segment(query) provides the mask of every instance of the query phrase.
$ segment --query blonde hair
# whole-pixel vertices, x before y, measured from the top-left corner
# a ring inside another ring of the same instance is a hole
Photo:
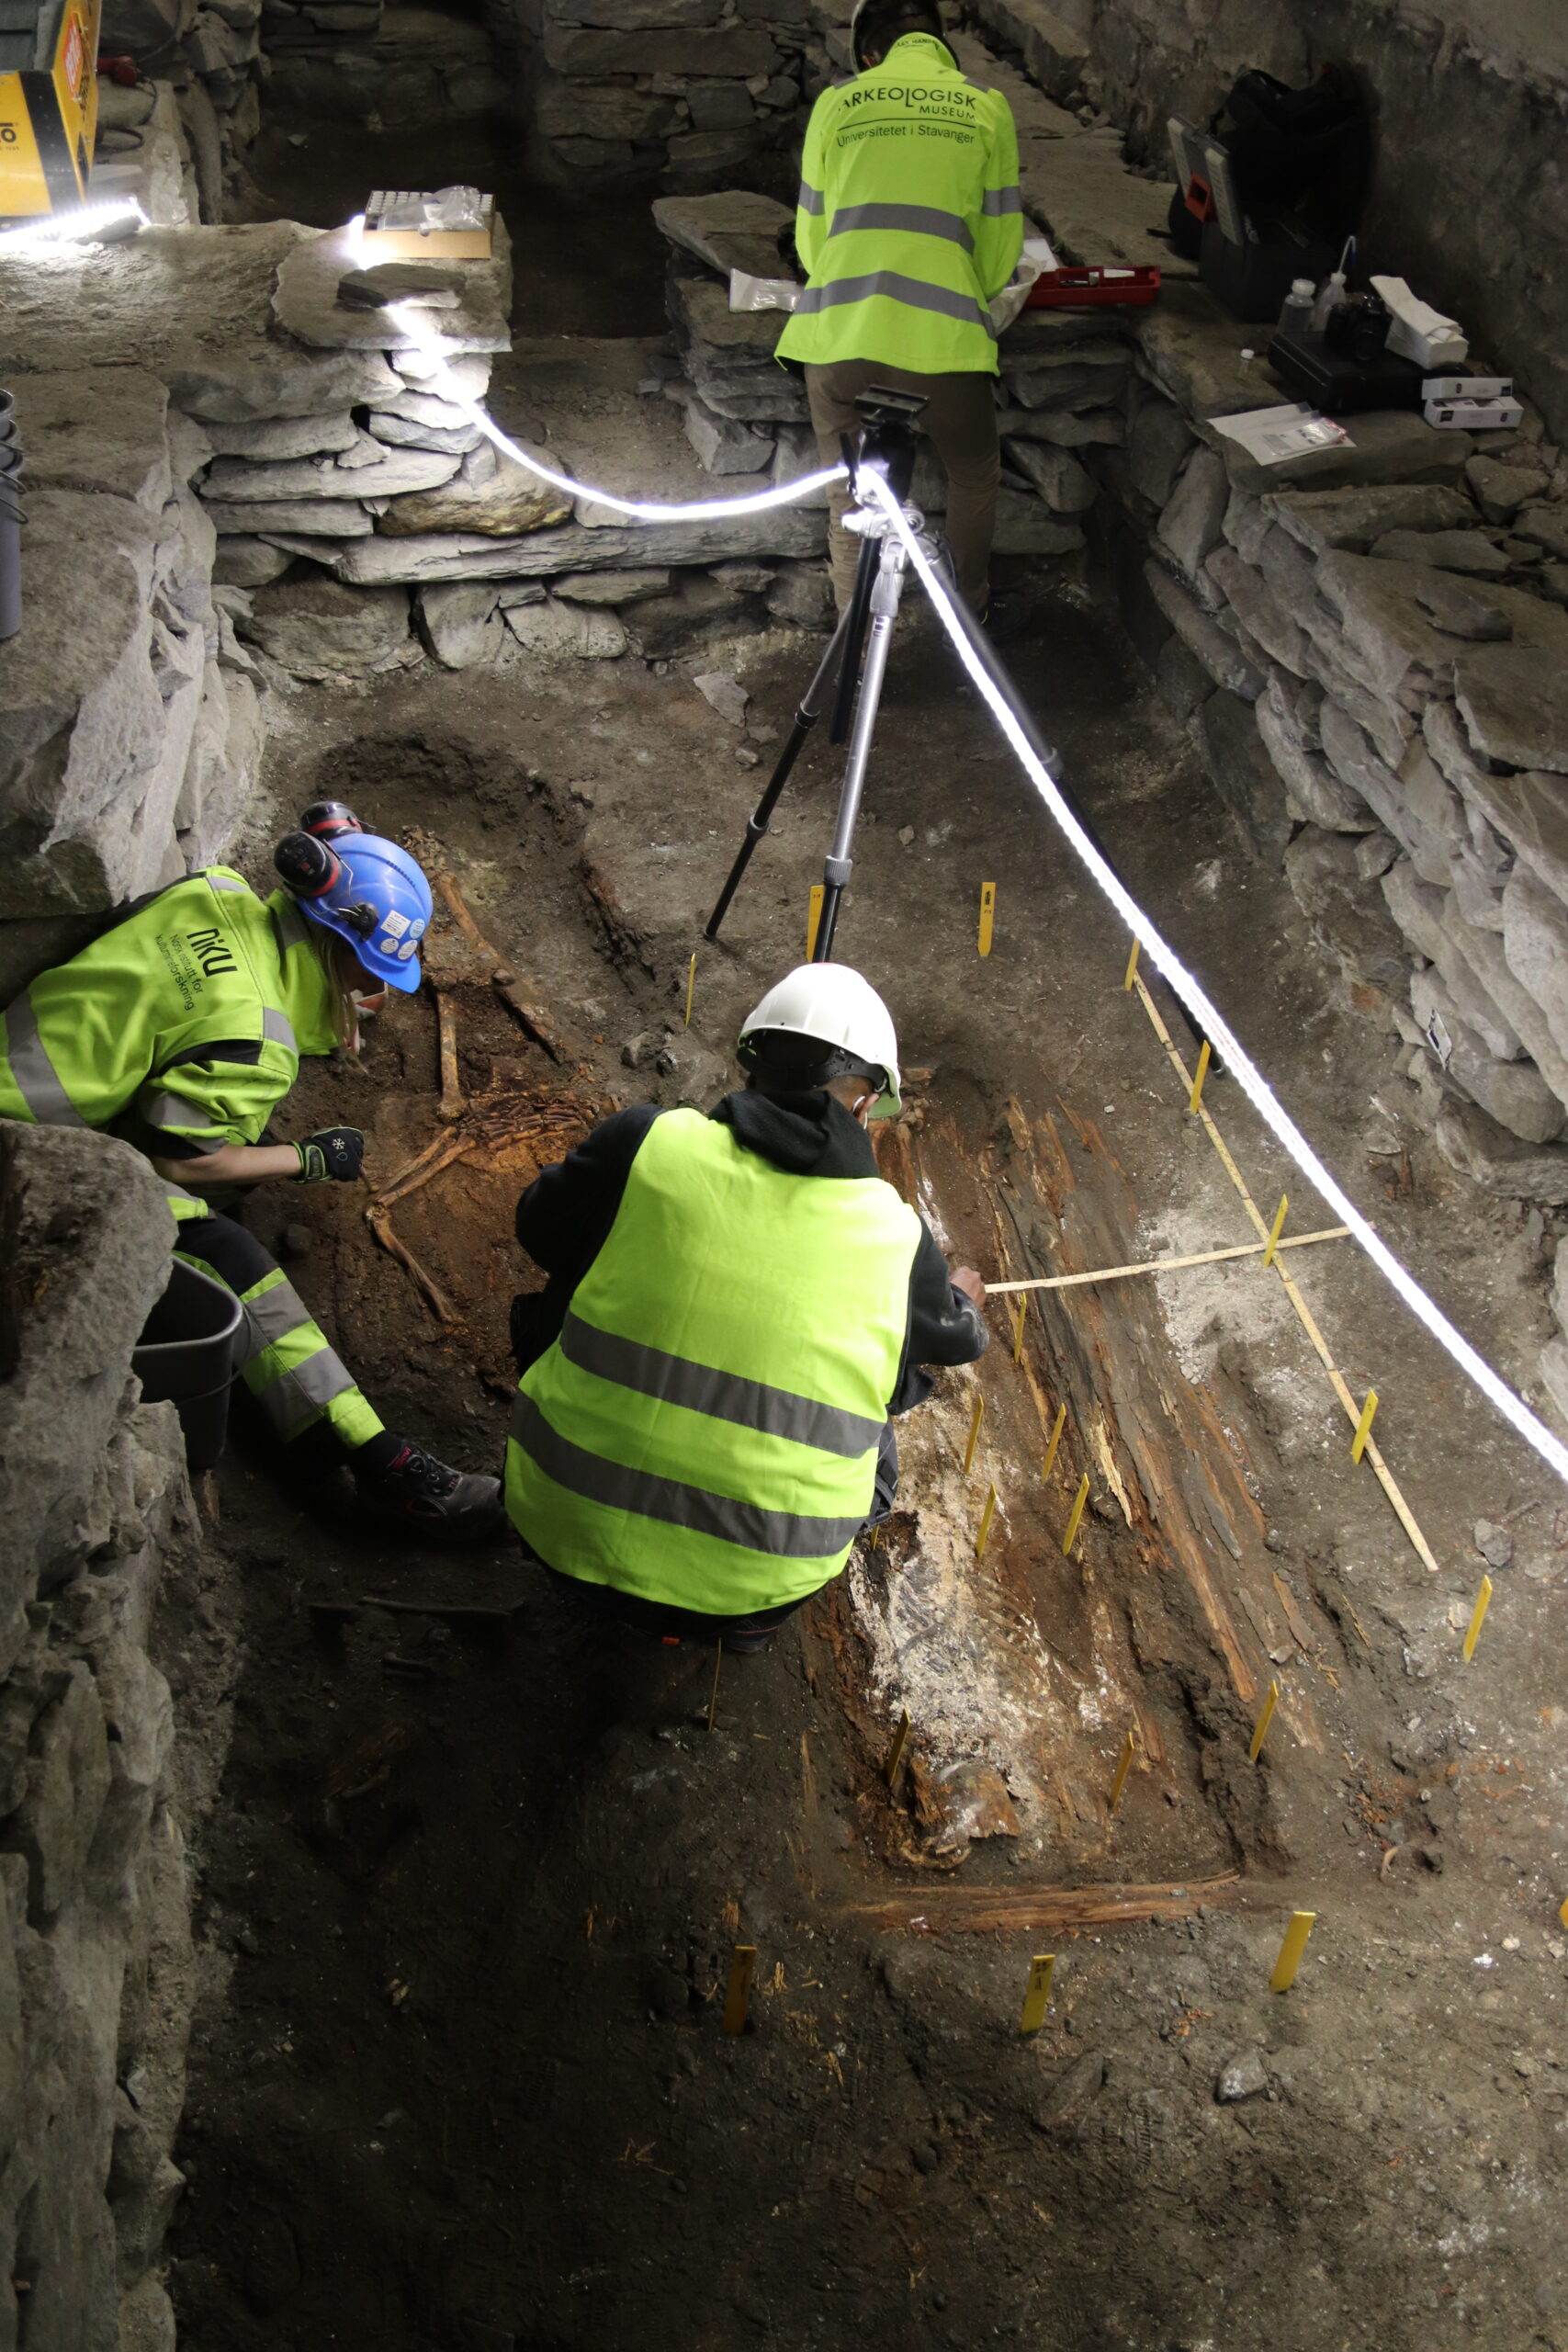
[[[359,1013],[355,992],[367,993],[366,982],[373,981],[351,944],[339,934],[323,926],[312,925],[310,932],[311,944],[323,968],[329,986],[333,1023],[339,1046],[353,1052],[359,1045]]]

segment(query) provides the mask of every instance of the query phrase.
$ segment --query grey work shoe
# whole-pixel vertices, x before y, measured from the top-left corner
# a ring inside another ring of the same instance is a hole
[[[378,1517],[400,1523],[439,1543],[471,1543],[496,1536],[506,1524],[500,1483],[497,1477],[456,1472],[411,1442],[404,1441],[400,1451],[385,1468],[357,1467],[354,1475],[360,1502]]]

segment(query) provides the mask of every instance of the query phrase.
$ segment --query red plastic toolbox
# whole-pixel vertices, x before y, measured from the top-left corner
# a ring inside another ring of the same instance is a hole
[[[1155,300],[1160,288],[1161,274],[1158,266],[1085,266],[1061,267],[1042,273],[1031,288],[1025,307],[1087,307],[1103,305],[1147,305]]]

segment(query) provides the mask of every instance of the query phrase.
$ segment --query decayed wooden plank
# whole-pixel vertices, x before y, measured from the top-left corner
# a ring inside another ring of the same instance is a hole
[[[994,1933],[1036,1929],[1052,1932],[1093,1926],[1111,1926],[1190,1916],[1202,1905],[1213,1905],[1236,1898],[1242,1883],[1236,1873],[1200,1881],[1145,1884],[1106,1883],[1052,1887],[997,1887],[944,1882],[843,1907],[841,1915],[886,1932]]]

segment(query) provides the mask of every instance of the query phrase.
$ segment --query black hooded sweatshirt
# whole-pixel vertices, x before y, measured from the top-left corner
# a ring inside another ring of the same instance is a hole
[[[559,1335],[572,1294],[610,1235],[634,1159],[659,1113],[654,1105],[637,1105],[604,1120],[564,1160],[544,1170],[521,1198],[516,1214],[516,1238],[549,1278],[544,1293],[520,1295],[513,1308],[513,1341],[521,1372],[539,1358]],[[790,1175],[875,1180],[879,1174],[869,1137],[846,1107],[826,1090],[775,1095],[751,1091],[731,1093],[708,1115],[730,1127],[740,1144]],[[934,1384],[925,1366],[957,1366],[978,1360],[990,1336],[977,1308],[951,1281],[945,1259],[923,1219],[909,1281],[908,1320],[899,1375],[887,1410],[899,1415],[925,1399]]]

